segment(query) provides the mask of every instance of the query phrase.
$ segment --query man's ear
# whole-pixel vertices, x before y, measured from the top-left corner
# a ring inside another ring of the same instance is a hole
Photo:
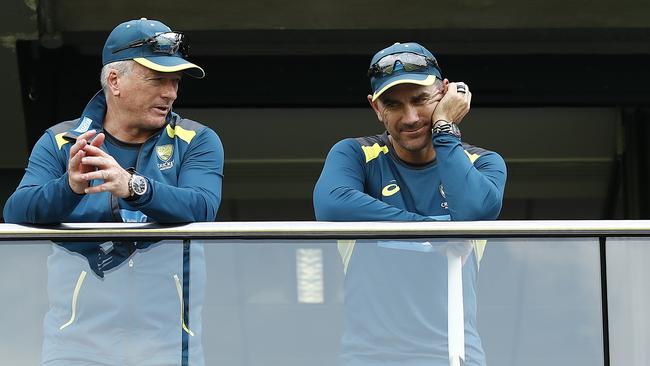
[[[110,70],[107,77],[107,84],[109,91],[110,94],[114,96],[119,96],[120,92],[120,78],[116,70]]]
[[[442,80],[443,88],[443,93],[446,94],[447,90],[448,92],[449,80],[446,78]]]
[[[373,101],[372,99],[372,95],[368,95],[367,98],[370,105],[375,112],[379,121],[383,123],[379,109],[378,102],[378,100]]]

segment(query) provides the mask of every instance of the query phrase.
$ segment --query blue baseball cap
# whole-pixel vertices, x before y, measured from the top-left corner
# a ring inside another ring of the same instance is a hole
[[[431,52],[421,45],[413,42],[407,43],[396,43],[377,52],[372,59],[370,65],[370,81],[373,94],[372,101],[375,101],[380,95],[393,86],[400,84],[408,83],[427,86],[433,85],[436,79],[442,79],[441,72],[435,58]],[[392,66],[393,68],[391,73],[372,72],[373,68],[382,59],[387,56],[395,54],[411,54],[420,56],[427,60],[426,66],[414,69],[407,70],[401,60],[396,59]]]
[[[202,78],[206,75],[202,68],[186,60],[182,54],[182,35],[175,33],[167,26],[159,21],[143,18],[136,20],[132,20],[122,23],[115,27],[108,37],[103,49],[102,59],[103,65],[117,61],[132,60],[150,69],[161,72],[172,72],[183,71],[194,78]],[[158,42],[157,36],[162,34],[170,34],[172,39],[160,38],[162,42]],[[164,42],[172,45],[165,44],[161,47],[157,47]]]

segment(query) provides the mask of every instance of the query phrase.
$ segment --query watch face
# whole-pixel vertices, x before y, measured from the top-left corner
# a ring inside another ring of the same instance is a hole
[[[132,178],[132,187],[133,191],[135,194],[140,196],[147,192],[147,182],[145,178],[141,176],[135,174]]]

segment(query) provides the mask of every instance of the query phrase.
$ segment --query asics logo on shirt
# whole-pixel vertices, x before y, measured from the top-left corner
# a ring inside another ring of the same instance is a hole
[[[400,189],[400,188],[397,184],[393,183],[391,183],[387,185],[382,189],[382,195],[386,197],[391,196],[398,192]]]
[[[443,199],[447,199],[446,194],[444,191],[443,186],[441,183],[439,186],[439,191]],[[444,201],[443,201],[440,206],[444,209],[448,209],[448,202]]]

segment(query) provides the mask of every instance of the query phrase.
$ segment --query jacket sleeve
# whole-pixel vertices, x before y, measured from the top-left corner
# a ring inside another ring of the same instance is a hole
[[[59,223],[63,217],[67,217],[74,209],[84,196],[73,192],[68,184],[67,164],[68,158],[63,159],[62,154],[50,133],[45,133],[37,142],[33,149],[24,175],[18,187],[5,203],[3,214],[6,223],[36,224]],[[66,154],[68,149],[64,147]]]
[[[346,139],[333,146],[326,159],[321,175],[316,184],[313,195],[313,202],[316,219],[320,221],[433,221],[434,219],[395,207],[364,193],[365,178],[366,176],[363,157],[363,153],[353,139]]]
[[[224,162],[224,150],[220,139],[213,130],[206,128],[199,134],[193,140],[181,163],[178,179],[178,187],[149,179],[150,191],[138,200],[134,201],[125,201],[128,205],[142,212],[157,222],[162,223],[174,223],[204,221],[214,221],[221,201],[221,196]]]
[[[451,217],[453,221],[492,220],[497,218],[501,209],[507,173],[504,160],[498,154],[488,151],[478,154],[466,153],[460,139],[450,134],[439,134],[433,136],[433,142],[443,186],[448,202]]]

